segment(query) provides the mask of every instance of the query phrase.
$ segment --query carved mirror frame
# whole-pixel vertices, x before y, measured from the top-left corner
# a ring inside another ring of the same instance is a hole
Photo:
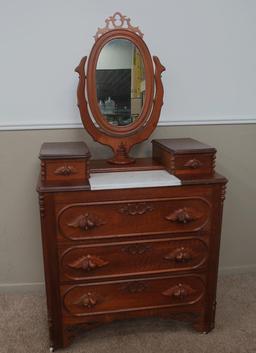
[[[92,48],[87,62],[87,57],[83,57],[79,65],[75,70],[79,75],[79,82],[77,92],[77,99],[81,117],[84,126],[93,139],[102,144],[110,146],[114,153],[113,158],[109,160],[110,163],[121,164],[129,164],[134,162],[135,160],[129,156],[129,151],[134,145],[147,139],[156,127],[160,116],[161,108],[163,104],[163,87],[161,79],[161,73],[165,70],[157,56],[153,56],[153,61],[151,55],[143,39],[143,34],[138,27],[133,27],[130,23],[130,18],[123,16],[120,12],[116,12],[113,16],[108,17],[105,21],[106,25],[104,28],[99,28],[95,36],[95,43]],[[96,89],[96,68],[99,56],[103,47],[113,39],[125,39],[130,41],[138,48],[143,60],[145,72],[145,85],[146,89],[145,98],[140,114],[136,121],[124,126],[114,126],[108,123],[101,112],[98,105]]]

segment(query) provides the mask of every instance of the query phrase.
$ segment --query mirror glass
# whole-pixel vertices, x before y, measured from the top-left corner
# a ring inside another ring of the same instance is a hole
[[[138,119],[142,109],[145,96],[145,72],[143,60],[139,50],[130,40],[124,39],[113,39],[106,44],[102,49],[99,55],[96,70],[96,88],[98,105],[101,112],[109,124],[117,126],[123,126],[131,124]]]

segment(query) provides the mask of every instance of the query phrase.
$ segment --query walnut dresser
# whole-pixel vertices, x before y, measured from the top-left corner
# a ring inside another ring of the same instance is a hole
[[[191,139],[153,140],[153,159],[139,159],[129,167],[129,171],[138,170],[151,172],[165,170],[179,176],[182,185],[146,187],[105,190],[91,190],[90,181],[90,174],[113,172],[123,170],[120,166],[108,164],[104,161],[89,160],[90,154],[84,143],[44,143],[40,152],[41,166],[41,175],[38,186],[40,202],[43,247],[51,349],[65,347],[81,331],[115,320],[153,316],[190,321],[196,330],[208,333],[214,326],[217,278],[222,212],[226,180],[214,172],[215,149]]]

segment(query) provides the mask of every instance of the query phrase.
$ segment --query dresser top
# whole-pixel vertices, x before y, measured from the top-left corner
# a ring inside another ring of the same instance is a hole
[[[39,158],[42,159],[66,159],[73,158],[71,159],[80,158],[88,158],[90,157],[90,153],[87,146],[84,142],[51,142],[49,143],[43,143],[43,144],[40,151]]]
[[[194,153],[212,153],[216,152],[216,149],[208,145],[198,141],[191,138],[179,138],[173,139],[161,139],[157,140],[157,139],[152,141],[153,144],[157,144],[163,148],[175,154]]]

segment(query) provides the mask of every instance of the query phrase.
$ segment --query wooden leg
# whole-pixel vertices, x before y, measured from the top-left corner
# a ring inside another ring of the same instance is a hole
[[[210,320],[205,317],[205,315],[201,315],[195,320],[193,326],[195,330],[201,333],[205,333],[206,334],[210,332],[214,327],[214,322],[210,317]]]

